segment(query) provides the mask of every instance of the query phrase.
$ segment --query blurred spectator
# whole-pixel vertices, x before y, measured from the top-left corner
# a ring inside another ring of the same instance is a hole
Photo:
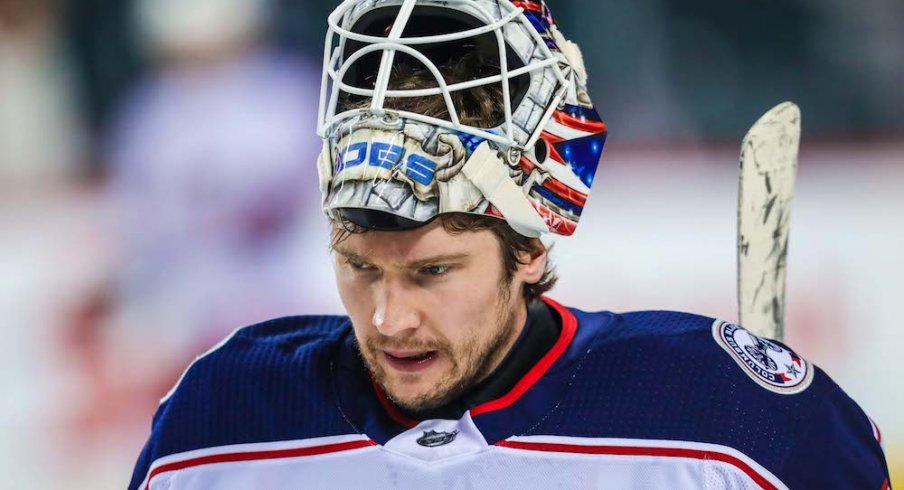
[[[135,10],[143,42],[156,66],[119,106],[105,146],[110,180],[107,188],[118,252],[111,258],[109,280],[87,299],[71,330],[89,386],[81,427],[106,431],[145,426],[148,412],[176,379],[187,362],[238,326],[297,312],[306,304],[301,248],[311,241],[304,237],[304,216],[319,206],[314,162],[320,145],[314,131],[320,68],[269,50],[265,40],[268,10],[263,0],[139,0]]]
[[[6,193],[18,188],[34,189],[34,185],[56,181],[71,175],[76,171],[82,155],[82,140],[68,62],[59,40],[57,25],[59,10],[54,0],[0,0],[0,188]]]

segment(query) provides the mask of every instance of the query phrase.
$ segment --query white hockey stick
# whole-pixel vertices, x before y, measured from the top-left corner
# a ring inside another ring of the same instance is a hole
[[[800,110],[793,102],[783,102],[764,114],[749,130],[742,143],[740,162],[738,213],[738,302],[740,324],[757,335],[780,340],[784,334],[786,267],[790,211],[797,167],[800,136]]]

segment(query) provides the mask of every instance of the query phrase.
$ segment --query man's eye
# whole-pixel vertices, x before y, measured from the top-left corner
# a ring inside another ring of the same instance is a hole
[[[429,275],[438,276],[446,274],[449,271],[450,267],[445,265],[432,265],[421,268],[422,272]]]
[[[370,264],[365,263],[352,260],[347,260],[346,262],[352,269],[360,271],[369,271],[375,268]]]

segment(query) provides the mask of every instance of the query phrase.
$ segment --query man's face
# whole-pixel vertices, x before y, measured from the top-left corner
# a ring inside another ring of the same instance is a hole
[[[394,402],[410,410],[434,408],[453,399],[484,378],[501,362],[523,327],[527,310],[519,289],[525,281],[536,282],[534,269],[545,266],[545,255],[518,269],[511,281],[505,281],[499,244],[492,232],[486,230],[449,234],[438,221],[414,230],[387,232],[372,231],[350,235],[335,246],[335,270],[340,297],[352,321],[359,348],[374,377]]]

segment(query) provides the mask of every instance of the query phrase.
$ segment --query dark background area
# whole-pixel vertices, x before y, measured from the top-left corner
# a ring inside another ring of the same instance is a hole
[[[803,109],[807,137],[826,139],[899,136],[904,130],[904,94],[899,85],[904,76],[904,1],[868,0],[863,2],[754,0],[741,3],[710,0],[639,0],[628,2],[581,2],[570,0],[549,3],[564,33],[581,45],[591,77],[591,93],[617,142],[736,140],[759,114],[781,100],[795,100]],[[71,50],[83,89],[85,116],[96,131],[102,131],[117,100],[148,67],[136,36],[130,0],[71,0],[65,4],[65,45]],[[325,19],[335,2],[276,0],[270,22],[270,40],[279,47],[302,56],[320,58],[326,25]]]

